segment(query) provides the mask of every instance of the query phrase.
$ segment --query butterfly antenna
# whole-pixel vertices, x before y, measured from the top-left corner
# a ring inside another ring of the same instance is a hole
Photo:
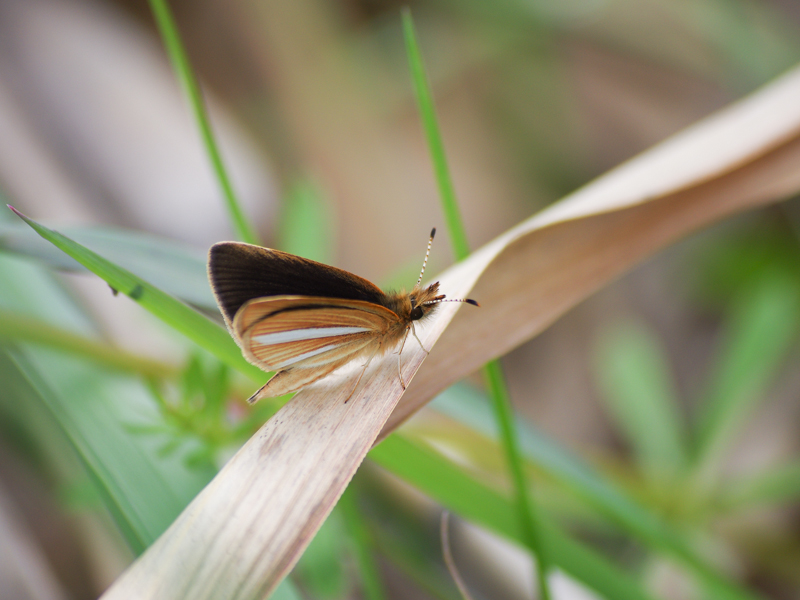
[[[449,299],[439,298],[441,299],[436,299],[423,303],[423,306],[427,306],[443,302],[457,302],[466,303],[470,304],[474,306],[480,307],[479,303],[472,299]]]
[[[436,232],[436,228],[432,228],[431,232],[422,268],[417,282],[415,286],[414,285],[415,289],[419,287],[421,281],[426,267],[433,240]]]

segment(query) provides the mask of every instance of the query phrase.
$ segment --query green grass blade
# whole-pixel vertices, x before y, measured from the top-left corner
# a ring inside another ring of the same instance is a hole
[[[796,506],[800,501],[800,461],[771,468],[757,475],[736,482],[725,492],[720,500],[720,507],[724,510],[735,510],[744,509],[755,506],[767,506],[780,504]]]
[[[527,545],[535,552],[537,566],[540,596],[545,600],[550,597],[547,579],[549,572],[549,558],[547,554],[547,546],[542,539],[539,524],[541,520],[536,504],[532,500],[524,469],[522,454],[519,445],[514,417],[504,375],[499,361],[491,361],[483,368],[488,383],[489,393],[500,430],[500,438],[507,460],[516,494],[515,503]]]
[[[211,127],[200,90],[179,35],[177,27],[166,0],[149,0],[151,8],[171,62],[186,94],[217,178],[221,187],[233,226],[239,239],[247,243],[258,244],[258,238],[254,229],[246,217],[235,194]]]
[[[402,13],[403,31],[416,98],[433,164],[441,201],[455,255],[458,260],[464,260],[470,253],[466,232],[455,195],[430,88],[417,41],[410,10],[406,9]],[[548,583],[549,568],[547,554],[538,531],[536,509],[525,481],[521,455],[518,447],[509,396],[505,388],[504,376],[499,361],[492,361],[484,367],[484,373],[490,389],[496,418],[506,452],[508,465],[516,491],[517,506],[526,536],[526,543],[534,555],[537,566],[539,593],[542,600],[549,600],[551,596]]]
[[[13,411],[19,415],[51,415],[51,419],[65,434],[85,466],[101,496],[134,550],[141,550],[163,531],[191,498],[213,476],[213,471],[186,470],[179,454],[172,457],[160,457],[155,447],[128,431],[127,424],[140,421],[148,415],[156,419],[156,411],[149,394],[138,379],[110,373],[80,357],[37,346],[14,344],[3,353],[4,383],[13,384],[5,392],[14,396],[7,399],[3,393],[4,412]],[[85,335],[95,327],[74,303],[71,297],[42,269],[21,260],[1,257],[0,265],[0,306],[4,311],[25,315],[38,321],[54,322],[79,335]],[[50,439],[35,442],[46,446]]]
[[[448,230],[457,260],[462,260],[471,253],[457,202],[450,174],[443,143],[438,124],[433,100],[416,37],[412,18],[409,10],[405,9],[402,14],[403,30],[412,80],[425,135],[428,144]]]
[[[223,362],[249,376],[255,381],[264,380],[264,374],[256,367],[250,364],[243,358],[240,350],[226,330],[186,305],[124,269],[114,264],[63,235],[40,224],[12,208],[16,214],[32,227],[37,233],[108,283],[111,288],[125,294],[167,324],[219,358]]]
[[[517,419],[520,443],[527,462],[526,468],[542,473],[623,532],[655,551],[662,553],[683,565],[708,587],[719,590],[718,598],[753,598],[747,591],[726,579],[689,545],[679,529],[630,497],[627,493],[599,474],[590,466],[526,424],[523,420]],[[482,397],[469,386],[461,384],[442,394],[432,403],[432,407],[485,437],[495,439],[496,433],[491,426],[491,413]],[[430,475],[431,480],[446,480],[447,476],[441,473]],[[459,468],[453,464],[449,468]]]
[[[599,381],[608,411],[629,442],[641,471],[650,482],[667,490],[685,466],[688,452],[679,412],[679,405],[666,356],[656,337],[641,324],[631,321],[611,324],[601,336],[595,352],[596,377]]]
[[[209,286],[206,271],[206,251],[200,251],[187,245],[156,235],[119,228],[103,226],[73,227],[61,229],[63,234],[174,296],[193,305],[216,311],[217,305]],[[0,249],[13,253],[33,258],[52,268],[66,271],[81,272],[85,271],[84,267],[43,239],[24,223],[16,221],[10,223],[0,222]]]
[[[112,369],[160,379],[174,377],[179,373],[177,367],[131,353],[71,331],[58,327],[39,319],[0,308],[0,339],[40,344],[63,351],[71,355],[85,357],[96,363]]]
[[[440,454],[396,432],[371,451],[370,458],[460,515],[522,544],[526,542],[513,500],[477,481],[453,465]],[[644,600],[651,597],[632,577],[583,544],[573,541],[554,524],[544,519],[540,520],[551,560],[562,570],[607,598],[618,600]]]
[[[727,339],[720,354],[710,386],[710,390],[700,405],[698,417],[696,461],[696,477],[701,488],[709,489],[718,477],[718,464],[731,440],[760,400],[764,398],[767,387],[783,361],[792,342],[796,339],[798,328],[800,293],[795,282],[781,275],[767,276],[755,288],[738,299],[733,309]]]
[[[369,456],[379,464],[410,483],[461,516],[480,524],[522,544],[526,544],[525,534],[519,520],[514,501],[502,493],[477,480],[432,447],[413,437],[396,432],[370,452]],[[562,570],[608,598],[644,598],[648,595],[632,578],[593,550],[564,534],[553,521],[542,515],[538,523],[550,560]],[[694,556],[687,556],[688,549],[679,554],[665,544],[670,540],[665,540],[663,545],[669,555],[680,560],[718,600],[756,600],[760,597],[729,580]],[[658,548],[660,544],[657,537],[654,544]]]

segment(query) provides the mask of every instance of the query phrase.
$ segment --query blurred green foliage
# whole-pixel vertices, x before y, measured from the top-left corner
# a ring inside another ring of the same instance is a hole
[[[796,566],[800,551],[796,524],[773,534],[747,520],[754,510],[796,507],[800,498],[799,457],[750,472],[729,474],[732,449],[797,361],[800,300],[800,204],[795,200],[761,212],[724,231],[692,255],[687,271],[697,312],[713,319],[719,330],[702,391],[692,398],[681,397],[667,347],[651,325],[634,316],[607,324],[595,343],[594,374],[609,419],[624,448],[603,462],[579,457],[518,418],[526,472],[541,490],[547,518],[547,537],[560,568],[607,598],[651,598],[653,565],[668,562],[687,572],[700,598],[753,598],[760,592],[718,574],[717,556],[733,556],[746,563],[753,580],[768,578],[779,589],[800,589]],[[49,269],[75,269],[77,264],[6,215],[0,218],[0,313],[0,431],[5,442],[17,449],[77,504],[96,510],[98,498],[135,553],[144,550],[167,526],[243,440],[278,408],[279,402],[248,408],[241,401],[266,377],[244,362],[222,328],[191,308],[211,313],[215,307],[205,282],[204,256],[170,240],[111,228],[65,229],[66,237],[38,229],[123,293],[128,293],[194,341],[169,363],[124,352],[109,342],[91,313]],[[554,3],[519,0],[456,2],[418,3],[423,44],[436,45],[436,22],[446,17],[474,43],[473,62],[435,61],[435,81],[448,83],[464,71],[489,79],[481,99],[507,142],[515,169],[552,199],[572,190],[604,165],[607,140],[598,141],[600,160],[575,126],[574,91],[558,50],[561,45],[592,45],[738,93],[759,84],[793,64],[800,53],[795,29],[776,5],[751,2],[648,3],[579,1]],[[520,541],[505,478],[498,475],[502,455],[482,391],[460,383],[432,404],[445,417],[433,431],[411,428],[388,439],[372,453],[373,461],[456,513],[506,537]],[[430,516],[387,491],[385,475],[372,465],[358,478],[346,509],[332,514],[293,574],[304,589],[317,598],[341,598],[360,586],[373,599],[382,593],[369,585],[369,557],[379,556],[434,597],[457,597],[430,536]],[[281,249],[326,262],[335,257],[335,211],[325,184],[311,177],[288,177],[278,238]],[[649,35],[648,20],[662,20],[671,32],[693,32],[701,51],[693,52]],[[379,24],[386,13],[395,27],[395,5],[365,2],[360,7]],[[281,587],[273,597],[296,598],[292,587]]]

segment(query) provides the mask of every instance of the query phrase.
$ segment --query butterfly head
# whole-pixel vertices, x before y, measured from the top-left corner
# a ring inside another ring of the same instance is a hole
[[[409,296],[411,307],[409,314],[409,320],[415,321],[427,316],[442,302],[456,302],[467,303],[476,306],[480,306],[474,299],[447,299],[445,295],[438,294],[439,284],[440,283],[436,282],[423,289],[414,289]]]
[[[390,294],[386,297],[386,307],[394,311],[406,325],[414,321],[418,321],[431,314],[440,302],[463,302],[478,306],[476,301],[469,299],[446,299],[445,295],[439,294],[439,282],[435,282],[423,288],[420,284],[425,271],[431,246],[436,231],[435,227],[431,232],[425,257],[419,277],[410,294],[405,292]]]
[[[426,316],[435,308],[437,303],[446,297],[438,294],[439,287],[439,283],[435,282],[424,288],[415,287],[409,295],[410,305],[409,320],[414,321],[419,320]]]

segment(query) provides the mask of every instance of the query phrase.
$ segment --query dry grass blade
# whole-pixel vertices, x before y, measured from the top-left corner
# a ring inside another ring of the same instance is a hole
[[[338,377],[324,387],[305,388],[258,431],[145,554],[115,582],[102,598],[245,599],[266,597],[289,571],[337,501],[403,393],[398,376],[396,355],[389,353],[377,366],[369,368],[350,399],[345,403],[361,370],[360,364],[346,376]],[[402,355],[403,377],[408,382],[426,355],[417,343],[408,343]],[[435,319],[418,337],[428,348],[451,319]],[[452,315],[459,305],[447,304],[441,312]]]
[[[390,354],[367,374],[348,403],[344,403],[357,373],[299,393],[292,402],[261,428],[155,544],[110,589],[103,598],[248,599],[266,597],[289,570],[337,500],[388,419],[384,432],[391,430],[446,386],[534,335],[576,303],[653,252],[688,233],[738,211],[780,199],[800,189],[800,71],[796,71],[756,95],[648,152],[511,230],[441,276],[442,291],[451,297],[474,296],[483,308],[458,312],[459,304],[445,304],[419,336],[428,349],[447,330],[393,414],[403,391],[398,380],[396,357]],[[403,352],[404,378],[410,380],[426,355],[412,342]]]
[[[537,334],[574,305],[648,256],[689,233],[741,211],[783,199],[800,190],[800,69],[796,69],[757,93],[698,124],[637,157],[513,228],[441,276],[440,281],[448,294],[475,297],[481,304],[481,311],[460,313],[440,340],[382,432],[382,438],[446,387]]]

